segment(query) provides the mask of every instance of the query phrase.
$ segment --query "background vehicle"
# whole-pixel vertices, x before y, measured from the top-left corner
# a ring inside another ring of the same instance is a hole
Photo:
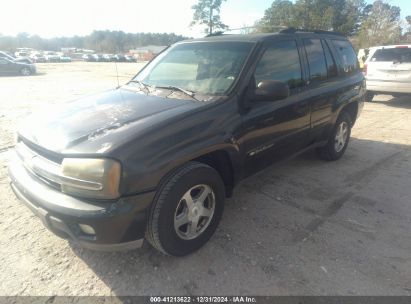
[[[103,54],[103,57],[105,61],[109,62],[114,61],[114,55],[112,54]]]
[[[127,60],[125,56],[121,54],[118,54],[114,55],[114,61],[119,62],[126,62]]]
[[[231,196],[238,182],[275,162],[289,158],[314,148],[322,159],[333,161],[340,159],[348,146],[351,129],[362,109],[365,86],[364,76],[359,68],[356,55],[349,41],[337,33],[318,31],[300,31],[289,29],[276,34],[244,35],[224,35],[180,42],[169,48],[149,63],[125,86],[67,104],[53,114],[48,108],[47,113],[26,120],[26,125],[19,131],[15,155],[9,169],[13,190],[43,221],[57,235],[72,239],[85,247],[102,250],[135,248],[141,245],[145,237],[156,249],[167,254],[181,256],[195,251],[207,242],[216,229],[223,213],[225,198]]]
[[[93,54],[92,56],[94,59],[94,61],[98,62],[102,62],[106,61],[102,54]]]
[[[91,54],[84,54],[83,56],[82,54],[82,59],[85,61],[92,62],[96,61],[93,55]]]
[[[46,57],[47,62],[60,62],[60,55],[53,51],[45,51],[44,53],[45,59]]]
[[[0,58],[4,58],[14,61],[17,59],[8,53],[1,51],[0,52]]]
[[[72,60],[70,56],[65,55],[61,55],[60,58],[60,60],[58,61],[63,62],[71,62]]]
[[[0,74],[3,75],[19,75],[28,76],[36,73],[36,68],[34,64],[28,64],[26,63],[13,61],[7,58],[0,58]]]
[[[410,95],[411,91],[411,45],[393,45],[389,46],[380,46],[371,48],[367,59],[365,63],[364,72],[366,79],[367,91],[366,100],[371,102],[375,94],[382,93],[390,94],[394,96],[398,96],[405,93]]]
[[[47,62],[46,57],[43,55],[39,53],[35,53],[30,56],[30,59],[35,63],[43,63]]]
[[[12,61],[19,62],[23,63],[32,64],[32,62],[29,58],[23,57],[17,58],[6,52],[0,51],[0,58],[4,58],[8,59]]]
[[[133,56],[129,55],[125,55],[125,58],[127,62],[136,62],[136,58]]]

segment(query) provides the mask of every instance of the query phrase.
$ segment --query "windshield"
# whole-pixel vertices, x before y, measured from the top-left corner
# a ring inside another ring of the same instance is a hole
[[[376,61],[401,62],[405,62],[410,63],[411,61],[411,48],[389,48],[385,49],[379,49],[375,51],[375,53],[372,58],[371,61]]]
[[[134,80],[140,81],[147,85],[158,87],[177,87],[191,92],[209,95],[220,95],[226,93],[230,87],[238,77],[253,44],[241,42],[198,42],[178,44],[166,51],[153,60],[143,71],[138,74]]]

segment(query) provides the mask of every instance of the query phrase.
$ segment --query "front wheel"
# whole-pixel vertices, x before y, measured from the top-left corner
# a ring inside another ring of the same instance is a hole
[[[348,145],[350,137],[352,124],[350,115],[347,112],[343,111],[338,118],[336,123],[331,133],[326,145],[317,149],[318,154],[320,158],[330,161],[334,161],[340,159],[344,153]]]
[[[206,243],[214,233],[222,216],[225,196],[225,188],[219,173],[214,169],[209,166],[202,163],[194,162],[189,162],[175,171],[163,181],[153,202],[150,213],[146,235],[147,240],[157,249],[166,254],[176,256],[183,256],[194,252]]]
[[[28,68],[22,68],[20,71],[21,75],[26,76],[30,76],[31,74],[31,70]]]

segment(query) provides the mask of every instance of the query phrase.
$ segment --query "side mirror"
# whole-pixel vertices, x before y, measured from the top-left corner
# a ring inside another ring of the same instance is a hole
[[[281,100],[286,98],[290,96],[290,91],[289,86],[285,83],[280,81],[272,80],[264,80],[259,82],[255,91],[253,100],[258,101],[274,101]]]

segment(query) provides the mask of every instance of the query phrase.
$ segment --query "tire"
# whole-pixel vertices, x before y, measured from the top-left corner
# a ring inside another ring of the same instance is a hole
[[[171,173],[161,184],[153,202],[150,212],[146,233],[146,238],[153,247],[162,252],[168,255],[177,256],[183,256],[191,253],[197,250],[201,247],[208,241],[215,231],[221,218],[224,209],[225,191],[223,182],[218,172],[209,166],[198,162],[189,162]],[[203,202],[201,194],[206,197]]]
[[[22,68],[20,71],[20,74],[23,76],[30,76],[31,74],[31,70],[29,68],[25,67],[26,68]]]
[[[365,96],[365,101],[368,102],[372,102],[373,99],[375,95],[376,94],[370,91],[366,91]]]
[[[350,137],[351,132],[352,122],[350,115],[344,110],[339,116],[334,126],[327,143],[324,147],[317,148],[317,152],[320,158],[329,161],[336,161],[342,157],[348,145]]]

